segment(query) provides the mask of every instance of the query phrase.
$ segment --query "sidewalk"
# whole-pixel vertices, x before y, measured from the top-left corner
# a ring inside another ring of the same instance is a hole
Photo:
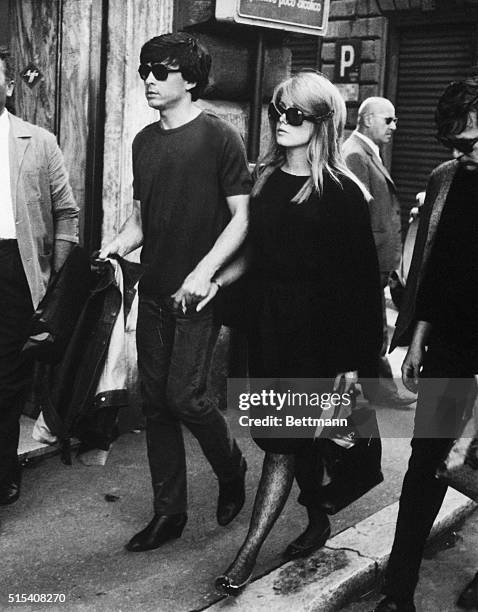
[[[225,528],[219,527],[215,518],[217,487],[214,477],[195,440],[186,432],[189,496],[189,519],[182,537],[154,551],[136,554],[125,552],[124,545],[133,534],[146,525],[152,514],[150,482],[143,433],[125,434],[116,442],[104,467],[86,467],[75,459],[70,467],[63,465],[58,456],[32,459],[23,472],[22,493],[18,502],[0,509],[0,610],[39,612],[38,604],[8,604],[8,593],[64,593],[66,605],[48,605],[49,612],[189,612],[213,605],[219,598],[214,590],[214,579],[228,566],[246,533],[264,454],[251,440],[243,436],[239,441],[248,461],[245,507],[231,525]],[[413,411],[395,415],[403,426],[404,439],[385,439],[383,467],[386,481],[333,518],[333,536],[344,531],[397,499],[408,453],[408,438],[412,423]],[[287,505],[261,551],[254,575],[260,579],[282,565],[281,551],[303,530],[306,520],[304,510],[296,501],[298,492],[295,486]]]
[[[465,586],[474,576],[478,568],[478,516],[475,512],[454,530],[447,531],[444,537],[428,545],[422,565],[415,601],[418,612],[457,612],[463,610],[456,606],[456,601],[460,593]],[[341,612],[369,612],[381,598],[375,591],[344,607]]]
[[[398,510],[398,500],[387,506],[330,539],[325,547],[305,560],[286,564],[250,585],[234,602],[234,612],[265,612],[271,610],[275,612],[288,612],[292,610],[330,612],[365,612],[372,609],[381,598],[379,591],[382,573],[387,563],[392,544]],[[478,569],[478,557],[476,545],[478,541],[478,529],[472,516],[467,524],[466,538],[457,541],[462,542],[462,549],[467,543],[468,563],[460,559],[459,547],[449,551],[435,572],[433,556],[425,565],[424,574],[417,597],[417,612],[452,612],[457,595]],[[429,551],[433,546],[435,541],[445,537],[474,511],[477,504],[450,488],[431,532]],[[394,375],[398,376],[404,355],[403,349],[397,349],[390,359]],[[230,602],[223,600],[208,608],[208,612],[216,612],[229,609]],[[394,325],[397,312],[390,308],[391,302],[387,299],[387,317],[390,325]],[[370,595],[343,608],[353,597],[371,591]],[[388,424],[387,419],[380,424],[381,410],[378,414],[382,435]],[[384,438],[384,456],[388,441]],[[463,577],[458,584],[457,580],[461,573]],[[435,585],[440,585],[440,591],[435,590]]]
[[[8,604],[8,593],[65,593],[66,604],[48,605],[49,612],[81,611],[122,612],[185,612],[234,608],[238,612],[274,611],[299,612],[306,611],[329,612],[337,609],[375,580],[376,568],[382,566],[389,550],[395,521],[394,514],[408,457],[414,412],[380,409],[378,418],[384,437],[389,427],[401,437],[383,439],[383,467],[385,481],[332,519],[332,537],[325,548],[308,559],[283,565],[281,554],[287,544],[303,530],[305,523],[304,510],[296,503],[297,489],[293,490],[285,509],[262,549],[254,574],[255,580],[238,600],[219,600],[213,589],[214,578],[228,566],[246,532],[264,455],[254,443],[243,435],[239,441],[248,461],[246,505],[235,521],[226,528],[219,527],[215,520],[217,485],[209,467],[193,438],[186,432],[189,490],[189,520],[182,538],[155,551],[137,554],[127,553],[123,547],[127,540],[151,518],[151,495],[144,434],[125,433],[115,444],[105,467],[87,467],[74,460],[72,466],[63,466],[58,456],[41,459],[38,455],[46,451],[23,436],[22,449],[32,457],[24,471],[22,495],[16,504],[0,509],[0,540],[3,553],[0,558],[0,609],[39,612],[38,604]],[[452,495],[443,515],[445,526],[472,508],[467,499]],[[393,371],[399,370],[403,354],[402,350],[391,355]],[[459,584],[465,583],[474,567],[470,560],[467,574]],[[234,411],[228,411],[228,419],[235,419]],[[439,608],[421,608],[426,612],[434,612]]]
[[[234,602],[234,612],[269,612],[311,611],[330,612],[341,610],[349,612],[367,612],[382,598],[376,593],[357,604],[342,608],[354,595],[369,591],[380,583],[380,576],[387,562],[392,543],[398,507],[397,501],[330,539],[324,548],[301,561],[290,562],[249,586]],[[457,492],[450,489],[432,530],[431,539],[444,534],[469,515],[476,505]],[[438,607],[431,603],[439,601],[435,594],[428,594],[426,585],[421,589],[418,612],[451,612],[451,607]],[[478,567],[478,556],[473,545],[478,543],[478,528],[470,527],[476,534],[476,539],[469,543],[470,557],[475,556],[474,564]],[[207,608],[208,612],[228,611],[230,601],[225,600]],[[433,575],[433,566],[428,573],[429,580],[439,583],[440,577]],[[463,586],[469,579],[470,569],[464,577]],[[450,589],[453,596],[455,589]],[[475,520],[469,523],[474,526]]]

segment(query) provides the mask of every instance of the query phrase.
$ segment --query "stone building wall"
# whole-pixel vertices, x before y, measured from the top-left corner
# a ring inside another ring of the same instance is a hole
[[[322,65],[321,69],[333,82],[334,78],[334,68],[336,40],[343,38],[356,38],[361,40],[361,60],[359,78],[359,101],[373,95],[383,95],[386,47],[387,19],[382,13],[377,0],[331,0],[329,22],[327,34],[324,38],[322,48]],[[357,105],[349,107],[349,124],[355,124]]]

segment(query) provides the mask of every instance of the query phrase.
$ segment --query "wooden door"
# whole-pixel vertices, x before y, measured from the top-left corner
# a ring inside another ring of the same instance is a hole
[[[10,0],[9,22],[10,26],[10,44],[16,69],[16,89],[14,99],[16,114],[22,118],[55,133],[64,156],[74,194],[80,209],[80,230],[87,247],[94,248],[98,246],[101,229],[101,208],[103,137],[104,83],[104,58],[105,54],[104,27],[107,0]]]
[[[57,117],[56,109],[58,36],[59,3],[55,1],[41,0],[10,0],[10,29],[11,35],[10,48],[13,55],[16,74],[16,83],[14,97],[15,111],[18,116],[55,133]],[[24,81],[21,74],[25,74]]]

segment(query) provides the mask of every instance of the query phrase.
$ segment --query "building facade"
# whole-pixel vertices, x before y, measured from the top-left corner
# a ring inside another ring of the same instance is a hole
[[[64,153],[73,188],[81,210],[82,243],[91,251],[115,236],[132,208],[131,144],[134,136],[144,125],[157,119],[144,100],[143,84],[136,74],[140,47],[149,37],[177,29],[187,29],[197,34],[208,46],[214,59],[211,84],[203,104],[238,126],[247,141],[254,137],[250,121],[257,78],[259,28],[218,23],[214,18],[217,0],[0,0],[0,44],[8,44],[14,53],[17,72],[15,107],[18,115],[55,132]],[[267,145],[268,129],[265,108],[276,82],[302,67],[319,68],[343,89],[348,108],[348,129],[354,128],[358,105],[366,96],[383,95],[394,101],[400,122],[392,145],[384,155],[400,191],[404,224],[417,192],[424,189],[429,171],[448,156],[434,138],[433,113],[437,98],[447,83],[470,74],[477,63],[478,0],[330,0],[328,28],[324,37],[270,30],[262,32],[264,66],[259,95],[263,105],[259,142],[262,149]],[[129,361],[135,362],[132,326]]]
[[[323,42],[321,56],[323,71],[333,80],[336,68],[337,46],[343,38],[357,40],[360,51],[360,61],[358,77],[359,97],[357,104],[349,103],[349,123],[354,124],[358,102],[371,95],[384,95],[393,101],[399,121],[392,145],[387,153],[387,160],[399,190],[402,208],[402,217],[405,223],[418,191],[425,189],[427,178],[431,170],[450,155],[434,138],[434,111],[438,97],[448,83],[472,74],[477,63],[478,39],[478,1],[472,0],[331,0],[329,26]]]

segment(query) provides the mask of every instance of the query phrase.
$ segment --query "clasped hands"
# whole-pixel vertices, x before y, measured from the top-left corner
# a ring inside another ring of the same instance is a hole
[[[193,271],[187,276],[179,289],[171,296],[174,303],[174,309],[185,314],[190,307],[195,306],[196,313],[200,311],[215,297],[220,287],[216,282],[212,281],[209,274]]]

